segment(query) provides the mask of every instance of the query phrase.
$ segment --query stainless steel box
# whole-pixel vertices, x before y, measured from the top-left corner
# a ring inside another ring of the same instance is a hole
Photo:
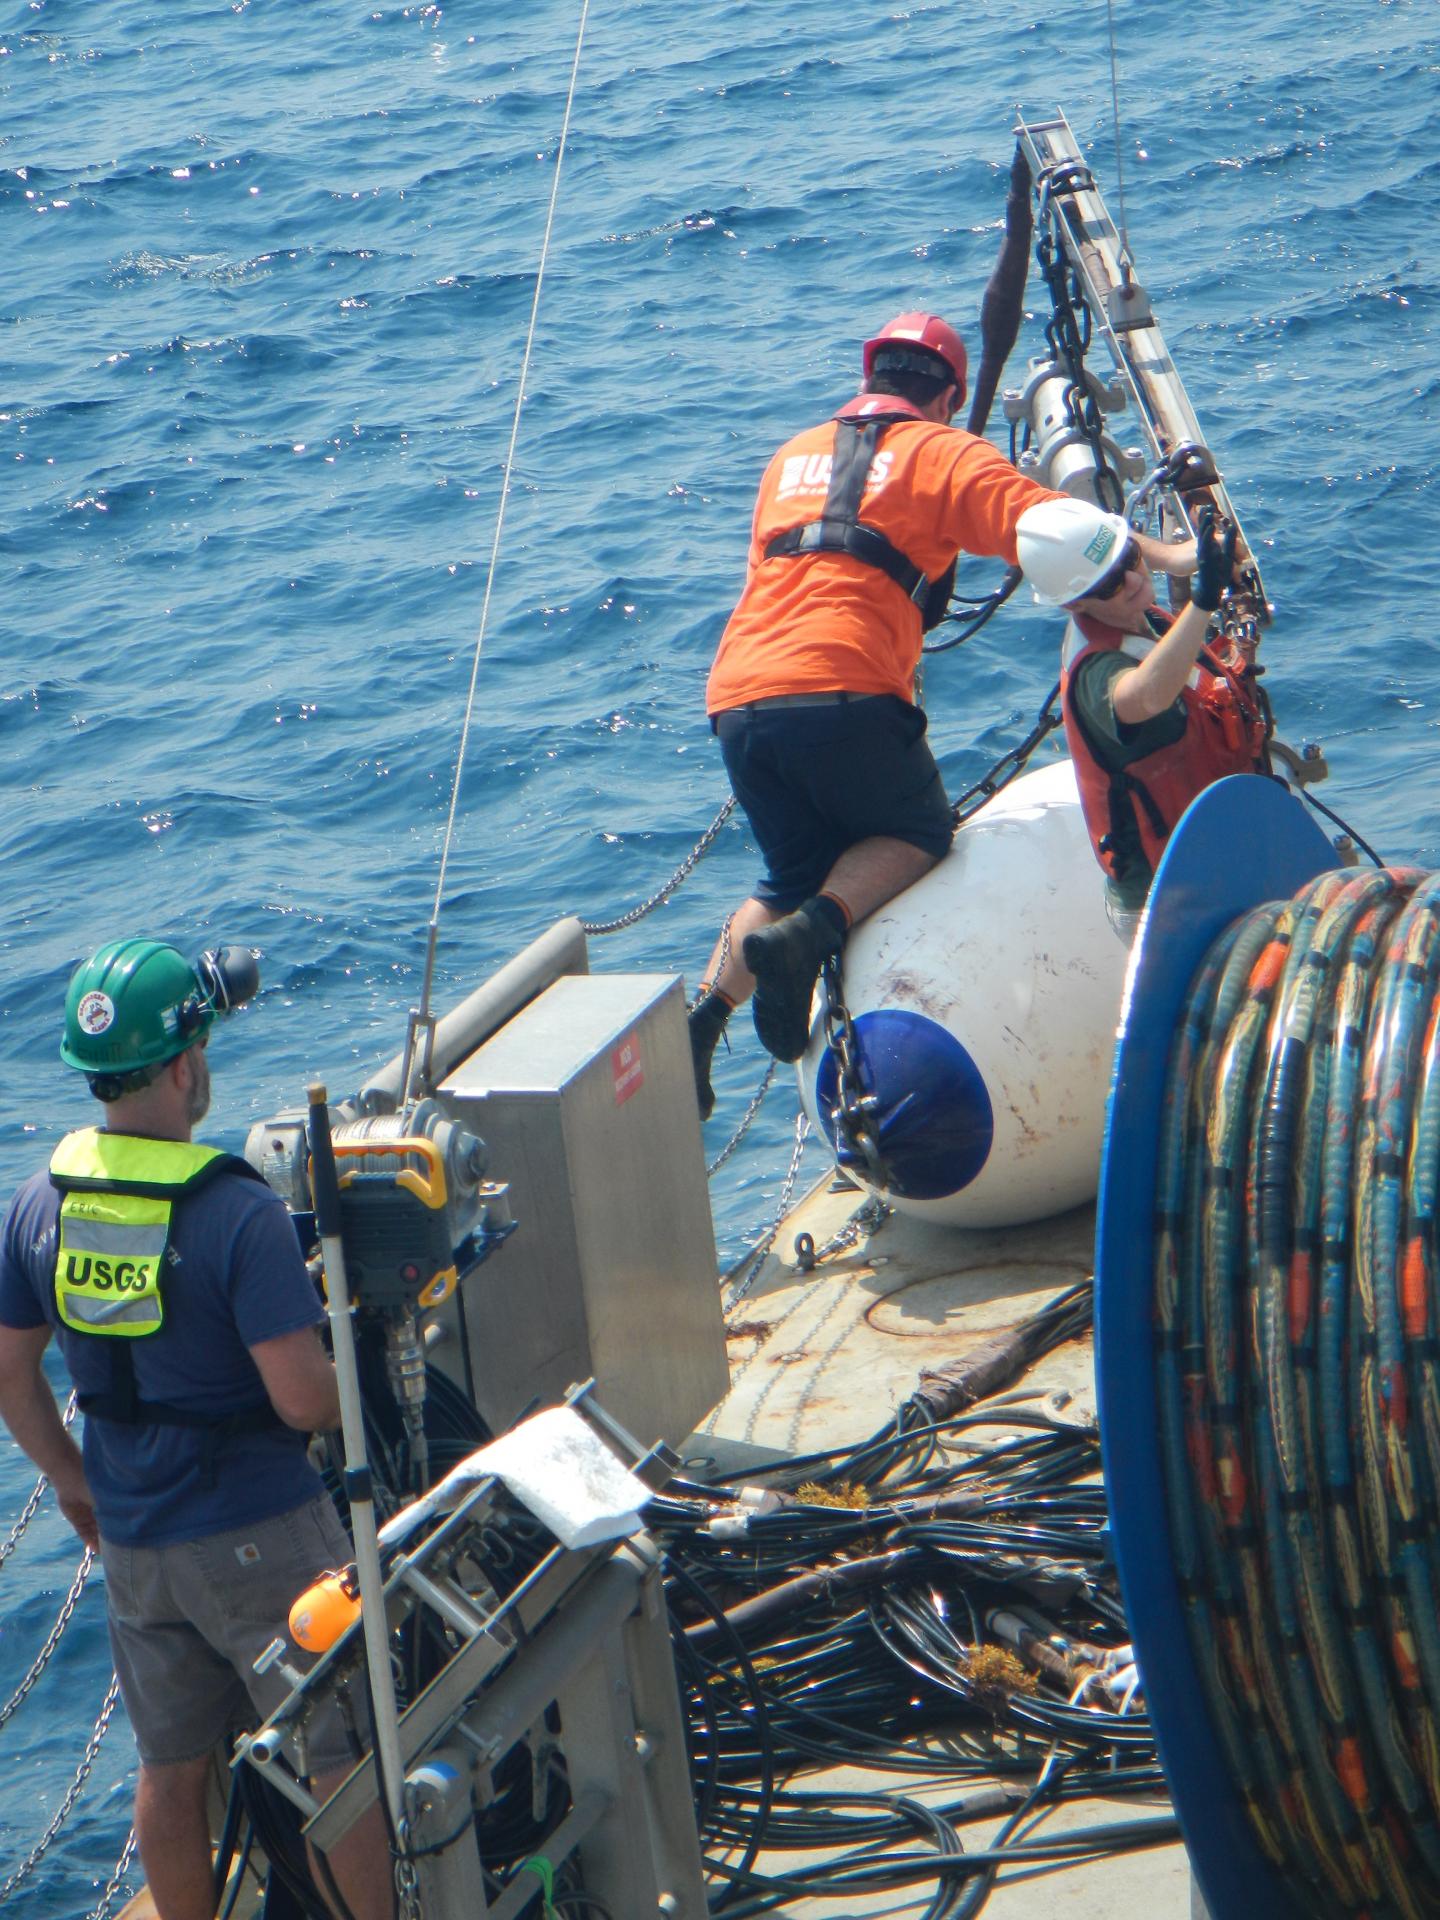
[[[438,1096],[449,1113],[485,1139],[490,1177],[507,1182],[517,1229],[502,1249],[466,1284],[464,1306],[476,1401],[492,1428],[507,1426],[532,1400],[552,1401],[572,1383],[594,1375],[599,1402],[641,1441],[680,1443],[698,1426],[729,1387],[715,1248],[681,984],[670,974],[599,974],[560,977],[450,1073]]]

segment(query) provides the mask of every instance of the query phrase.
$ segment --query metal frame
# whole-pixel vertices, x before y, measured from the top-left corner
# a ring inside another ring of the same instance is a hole
[[[552,1746],[564,1755],[572,1808],[535,1857],[555,1867],[578,1855],[584,1888],[618,1915],[661,1913],[703,1920],[707,1910],[685,1741],[658,1551],[645,1535],[575,1553],[556,1547],[505,1600],[487,1608],[458,1578],[468,1539],[492,1520],[502,1488],[487,1477],[410,1551],[399,1554],[383,1584],[390,1628],[421,1606],[439,1615],[456,1649],[444,1667],[398,1717],[399,1759],[404,1778],[403,1813],[423,1908],[432,1913],[511,1917],[536,1896],[532,1879],[489,1898],[472,1812],[494,1793],[494,1772],[519,1743],[531,1741],[538,1774]],[[321,1806],[284,1759],[287,1738],[303,1749],[303,1726],[318,1699],[345,1685],[362,1659],[361,1621],[357,1621],[297,1684],[260,1731],[238,1743],[235,1764],[252,1764],[301,1810],[306,1837],[326,1851],[375,1803],[378,1777],[369,1753]],[[647,1454],[588,1397],[588,1384],[566,1398],[638,1459],[638,1472],[664,1475],[668,1463],[653,1450]],[[544,1731],[552,1705],[558,1713],[559,1733]]]
[[[1158,465],[1187,444],[1209,454],[1199,425],[1142,284],[1135,278],[1125,242],[1113,222],[1068,120],[1059,112],[1054,118],[1030,121],[1017,114],[1016,134],[1040,192],[1042,217],[1052,219],[1117,374],[1134,407],[1152,462]],[[1251,544],[1242,537],[1257,590],[1257,620],[1268,625],[1270,612]],[[1240,522],[1217,467],[1217,477],[1204,490],[1238,526]],[[1090,183],[1048,192],[1047,182],[1057,173],[1062,181],[1072,173]],[[1195,530],[1181,496],[1172,496],[1172,511],[1192,534]]]

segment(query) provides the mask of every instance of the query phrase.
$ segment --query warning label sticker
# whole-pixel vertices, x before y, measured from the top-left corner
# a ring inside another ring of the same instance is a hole
[[[632,1033],[612,1051],[612,1068],[616,1106],[622,1105],[638,1091],[644,1082],[644,1072],[637,1039]]]

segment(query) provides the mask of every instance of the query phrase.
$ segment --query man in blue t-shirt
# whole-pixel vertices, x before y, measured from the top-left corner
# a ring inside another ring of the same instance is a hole
[[[320,1574],[351,1559],[351,1545],[307,1453],[307,1435],[340,1425],[335,1371],[317,1333],[325,1318],[282,1201],[242,1162],[191,1140],[209,1105],[208,1034],[217,1014],[254,992],[232,948],[193,967],[173,946],[135,939],[104,947],[78,970],[68,991],[62,1059],[83,1072],[104,1107],[105,1126],[72,1133],[16,1194],[0,1234],[0,1418],[54,1488],[63,1514],[104,1565],[110,1643],[140,1757],[134,1827],[160,1920],[209,1920],[215,1908],[205,1794],[215,1746],[243,1719],[274,1710],[288,1689],[282,1678],[255,1675],[252,1662],[284,1627],[291,1601]],[[328,1864],[354,1920],[393,1914],[387,1841],[377,1808],[333,1849]],[[323,1799],[354,1762],[337,1713],[312,1723],[305,1761]],[[57,1337],[84,1413],[83,1452],[68,1435],[41,1365],[52,1334]]]

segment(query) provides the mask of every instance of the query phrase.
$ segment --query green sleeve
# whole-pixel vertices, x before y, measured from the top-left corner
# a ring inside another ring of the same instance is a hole
[[[1138,760],[1177,741],[1184,732],[1187,717],[1183,700],[1177,699],[1167,710],[1143,722],[1131,724],[1118,720],[1113,710],[1113,688],[1118,678],[1137,664],[1130,656],[1115,649],[1094,653],[1081,662],[1071,681],[1071,699],[1084,736],[1099,764],[1108,772],[1119,771]]]

